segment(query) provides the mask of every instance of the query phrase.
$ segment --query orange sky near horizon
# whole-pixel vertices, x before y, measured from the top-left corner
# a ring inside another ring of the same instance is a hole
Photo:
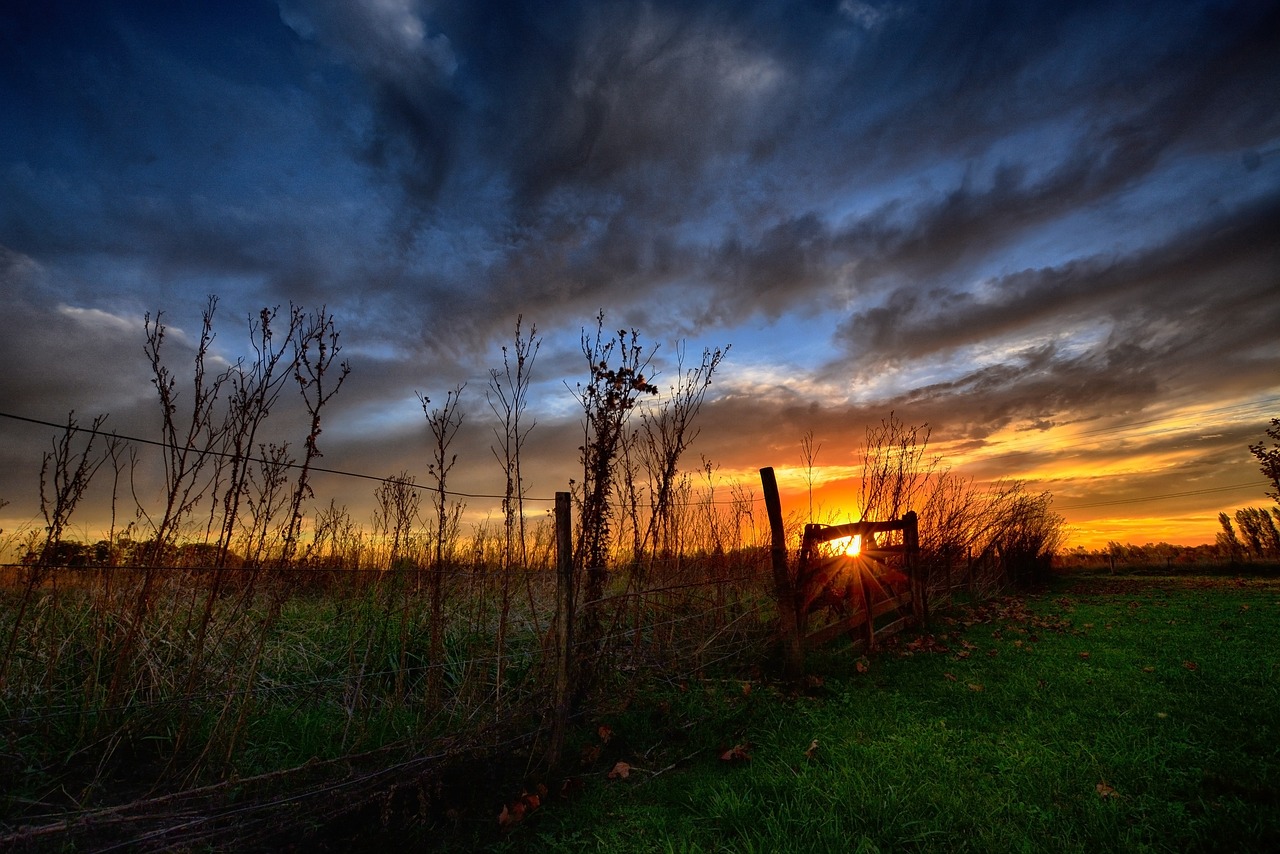
[[[995,479],[1022,480],[1030,493],[1050,492],[1054,497],[1052,508],[1066,519],[1068,547],[1103,548],[1110,542],[1139,545],[1162,542],[1186,546],[1212,544],[1220,529],[1219,514],[1250,506],[1270,507],[1274,502],[1265,494],[1269,487],[1247,445],[1264,440],[1265,408],[1275,406],[1277,398],[1269,392],[1264,397],[1212,406],[1171,408],[1165,415],[1100,426],[1068,425],[1035,432],[1006,429],[986,438],[981,447],[965,449],[963,440],[930,443],[930,456],[937,456],[939,470],[951,469],[957,476],[972,477],[977,488],[984,491]],[[813,474],[813,521],[835,523],[859,519],[860,460],[850,458],[862,451],[823,447],[819,449]],[[797,464],[775,466],[785,512],[807,513],[810,498],[805,468]],[[822,464],[842,454],[849,465]]]

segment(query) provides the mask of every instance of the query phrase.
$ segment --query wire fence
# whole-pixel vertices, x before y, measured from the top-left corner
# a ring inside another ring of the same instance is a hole
[[[445,656],[425,658],[431,625],[429,587],[416,584],[434,570],[326,571],[334,580],[327,590],[339,590],[343,579],[363,587],[361,595],[315,597],[290,581],[316,571],[117,566],[100,568],[44,567],[25,618],[6,606],[0,619],[0,644],[11,638],[0,697],[0,731],[12,742],[100,753],[98,791],[110,790],[116,745],[169,737],[194,714],[208,742],[226,749],[227,763],[166,769],[180,781],[227,773],[255,736],[235,726],[240,717],[322,718],[366,729],[337,753],[238,781],[233,802],[230,785],[187,785],[162,798],[144,797],[104,806],[91,800],[51,810],[56,797],[8,803],[0,824],[0,847],[48,843],[137,850],[259,844],[279,833],[281,816],[320,824],[387,801],[399,788],[421,786],[449,763],[547,743],[553,646],[544,629],[557,620],[554,571],[522,568],[508,572],[461,566],[445,572]],[[618,679],[692,680],[712,669],[757,663],[769,641],[769,609],[761,553],[752,552],[712,559],[677,556],[611,567],[606,595],[576,604],[574,614],[595,613],[604,631],[572,641],[571,653],[608,683]],[[127,653],[123,635],[133,629],[140,635],[126,688],[114,702],[106,686],[110,668],[85,666]],[[361,746],[373,731],[396,722],[412,732],[372,753]],[[307,651],[302,644],[324,631],[297,627],[291,608],[315,622],[317,600],[331,639]],[[209,646],[201,661],[192,640],[207,609],[209,636],[219,634],[231,652]],[[12,605],[31,566],[9,564],[0,593]],[[210,584],[212,575],[258,582],[249,595]],[[425,694],[433,676],[444,676],[445,690],[433,702]],[[572,721],[591,717],[596,707],[588,696],[571,715]],[[138,603],[148,578],[152,581],[147,608]],[[273,659],[287,646],[292,656],[284,667]],[[504,589],[512,611],[502,616]]]
[[[274,460],[250,454],[209,449],[201,452],[205,456],[234,460],[246,464],[255,464],[293,470],[306,469],[310,472],[328,474],[382,484],[402,485],[418,493],[440,494],[450,499],[482,499],[504,501],[514,497],[501,493],[470,492],[451,489],[440,489],[438,485],[410,482],[399,476],[376,475],[344,469],[288,461]],[[60,423],[0,411],[0,418],[22,423],[51,428],[71,433],[120,440],[137,445],[156,447],[166,450],[184,450],[181,446],[166,442],[68,423]],[[711,489],[706,497],[690,498],[672,502],[671,507],[691,507],[708,505],[729,506],[745,503],[758,504],[763,499],[753,496],[739,496],[727,499],[716,499],[710,496]],[[555,496],[541,496],[522,493],[518,497],[522,502],[553,503]],[[616,501],[612,503],[616,510],[624,509],[624,502]]]

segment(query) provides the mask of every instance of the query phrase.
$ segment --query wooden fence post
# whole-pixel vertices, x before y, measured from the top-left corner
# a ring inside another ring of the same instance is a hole
[[[915,511],[908,511],[902,516],[903,530],[903,558],[906,571],[916,588],[913,598],[915,604],[915,612],[922,625],[928,622],[928,607],[929,581],[927,564],[919,560],[919,544],[918,517]]]
[[[557,574],[555,658],[556,671],[553,701],[554,715],[551,734],[546,754],[547,768],[555,768],[563,747],[569,719],[572,711],[573,691],[572,668],[574,659],[573,650],[574,583],[571,526],[571,497],[569,492],[556,492],[555,497],[555,519]]]
[[[773,467],[760,468],[764,498],[771,530],[771,556],[775,596],[777,603],[779,619],[779,628],[783,649],[785,677],[794,680],[800,678],[804,669],[803,637],[801,637],[796,592],[788,571],[786,540],[779,493]]]

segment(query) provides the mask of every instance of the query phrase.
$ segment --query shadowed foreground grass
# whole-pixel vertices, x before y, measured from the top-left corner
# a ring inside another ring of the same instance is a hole
[[[838,649],[811,659],[811,671],[826,674],[824,682],[802,697],[748,678],[674,685],[663,695],[620,690],[617,709],[584,744],[580,776],[548,787],[522,821],[498,831],[499,799],[488,815],[463,815],[450,845],[513,851],[1097,851],[1280,850],[1280,589],[1275,581],[1167,578],[1116,579],[1105,577],[1061,579],[1048,591],[934,619],[932,637],[906,639],[858,666]]]

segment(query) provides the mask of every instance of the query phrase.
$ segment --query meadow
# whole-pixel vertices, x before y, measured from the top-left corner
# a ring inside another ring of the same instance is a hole
[[[579,767],[567,781],[551,781],[536,810],[502,828],[498,818],[510,806],[490,797],[485,814],[456,814],[448,850],[480,847],[501,851],[1274,851],[1280,840],[1280,580],[1229,576],[1074,574],[1032,595],[1000,598],[938,615],[928,635],[905,636],[869,661],[830,649],[813,667],[824,676],[799,693],[743,667],[737,677],[675,683],[662,692],[623,695],[580,745]],[[442,826],[425,826],[420,835],[403,830],[397,839],[438,840]]]

